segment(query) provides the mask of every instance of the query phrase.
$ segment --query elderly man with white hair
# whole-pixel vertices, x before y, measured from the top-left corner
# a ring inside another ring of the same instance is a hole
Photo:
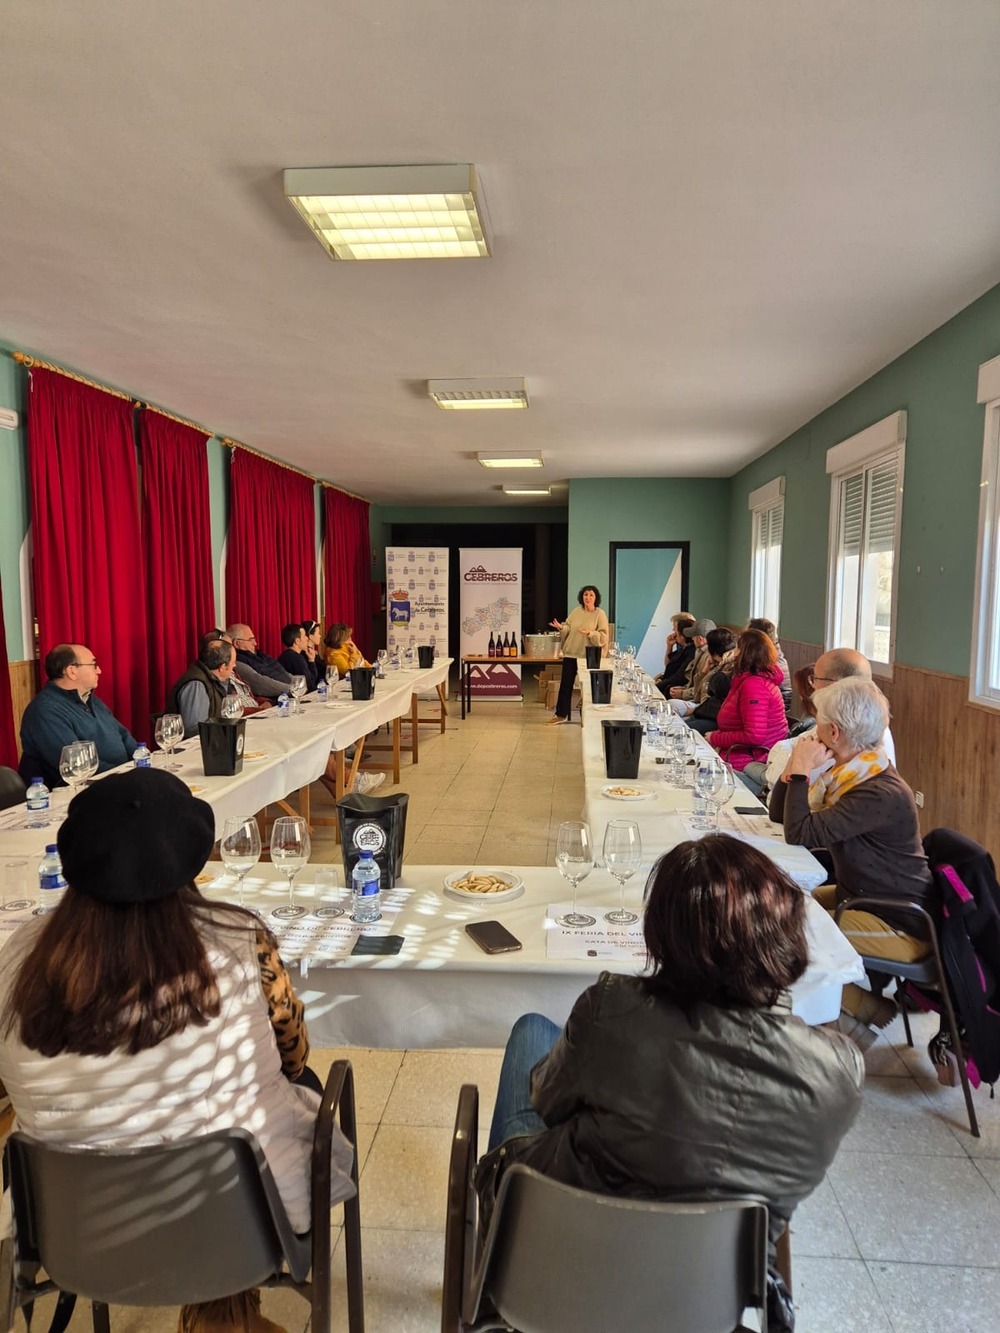
[[[814,896],[830,911],[843,899],[868,896],[913,901],[928,909],[933,901],[933,880],[921,841],[913,793],[893,767],[882,741],[890,718],[887,699],[872,681],[850,676],[814,693],[817,727],[796,741],[780,781],[776,783],[770,799],[770,817],[783,825],[787,843],[828,850],[837,883],[817,889]],[[861,954],[911,962],[929,950],[921,918],[905,911],[879,908],[879,915],[853,909],[841,915],[841,928]],[[884,1027],[896,1010],[891,1002],[848,986],[843,1005],[856,1018]]]

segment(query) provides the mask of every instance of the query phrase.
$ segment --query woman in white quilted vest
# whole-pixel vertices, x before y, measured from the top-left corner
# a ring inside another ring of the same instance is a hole
[[[309,1228],[309,1165],[319,1094],[314,1090],[301,1004],[295,997],[272,936],[252,915],[233,905],[208,902],[193,884],[215,842],[213,811],[170,772],[139,769],[101,779],[74,797],[57,839],[68,887],[56,910],[19,928],[6,948],[0,990],[0,1077],[11,1099],[20,1129],[39,1140],[73,1146],[138,1147],[237,1126],[252,1132],[263,1150],[295,1230]],[[184,1308],[181,1330],[239,1328],[252,1333],[273,1333],[277,1327],[260,1314],[259,1292],[246,1292],[225,1300]],[[351,1195],[351,1145],[335,1130],[332,1203]]]

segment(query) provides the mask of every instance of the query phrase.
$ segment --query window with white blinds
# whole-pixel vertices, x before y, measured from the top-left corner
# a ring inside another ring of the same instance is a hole
[[[985,426],[981,481],[976,590],[970,680],[970,698],[975,702],[1000,709],[1000,429],[1000,356],[980,367],[977,401],[985,406]]]
[[[752,512],[750,617],[766,617],[777,625],[779,621],[781,562],[784,498],[771,504],[755,508]]]
[[[901,446],[833,477],[830,616],[828,626],[828,647],[854,647],[875,663],[888,667],[893,660],[896,563],[902,487],[903,453]]]

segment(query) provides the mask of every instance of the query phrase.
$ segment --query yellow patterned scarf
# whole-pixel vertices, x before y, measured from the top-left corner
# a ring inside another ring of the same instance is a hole
[[[885,771],[891,762],[883,746],[879,745],[873,748],[859,752],[853,759],[820,773],[810,786],[808,796],[810,810],[815,811],[832,807],[845,794],[863,782]]]

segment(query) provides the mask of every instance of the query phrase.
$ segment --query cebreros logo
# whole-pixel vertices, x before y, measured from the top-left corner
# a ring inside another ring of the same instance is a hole
[[[491,572],[480,564],[468,570],[464,575],[464,581],[483,582],[517,582],[519,577],[516,573],[508,572]]]

